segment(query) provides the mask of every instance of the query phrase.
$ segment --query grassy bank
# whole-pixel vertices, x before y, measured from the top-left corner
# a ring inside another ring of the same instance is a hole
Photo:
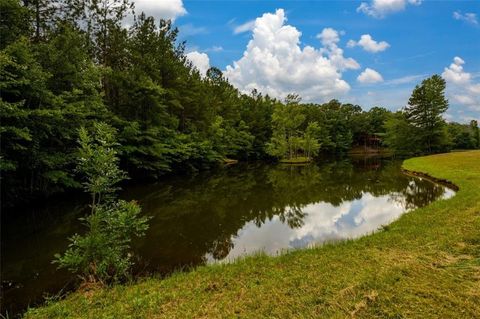
[[[404,164],[405,169],[421,172],[453,182],[460,188],[456,196],[448,200],[437,201],[426,207],[404,215],[381,232],[355,240],[316,248],[296,251],[277,257],[253,256],[232,264],[202,267],[187,273],[178,273],[166,279],[145,279],[135,284],[74,293],[64,300],[28,312],[26,318],[208,318],[233,317],[258,318],[262,317],[277,318],[472,318],[480,317],[480,151],[444,154],[407,160]]]

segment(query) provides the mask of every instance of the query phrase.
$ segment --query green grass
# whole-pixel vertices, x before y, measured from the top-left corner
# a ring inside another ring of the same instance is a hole
[[[480,150],[408,159],[404,164],[404,168],[451,181],[461,188],[455,196],[448,200],[437,201],[426,207],[406,214],[380,232],[355,240],[326,245],[317,248],[294,251],[277,257],[252,256],[228,265],[204,266],[187,273],[177,273],[163,280],[150,278],[133,284],[73,293],[65,299],[28,312],[26,318],[229,318],[233,317],[254,318],[480,318]]]

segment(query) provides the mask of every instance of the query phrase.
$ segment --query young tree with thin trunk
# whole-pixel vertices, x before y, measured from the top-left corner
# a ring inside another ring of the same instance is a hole
[[[82,219],[87,229],[86,233],[82,235],[76,234],[70,238],[69,249],[62,255],[56,253],[54,263],[58,264],[60,268],[65,268],[79,275],[86,282],[99,282],[103,284],[116,283],[129,277],[132,264],[131,244],[132,238],[143,236],[148,228],[148,217],[140,215],[141,209],[137,202],[117,199],[116,191],[118,190],[117,184],[128,176],[119,167],[119,160],[116,149],[115,129],[105,123],[94,122],[93,127],[94,131],[90,133],[84,127],[79,130],[79,154],[77,171],[86,179],[83,184],[86,192],[90,193],[92,198],[89,213]]]

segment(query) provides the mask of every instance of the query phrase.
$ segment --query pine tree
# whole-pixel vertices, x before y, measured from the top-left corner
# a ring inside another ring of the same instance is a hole
[[[435,75],[422,81],[421,85],[416,86],[409,100],[408,105],[405,109],[405,114],[408,122],[418,129],[418,141],[423,151],[430,153],[435,151],[439,151],[443,148],[445,140],[445,129],[444,131],[445,122],[441,115],[448,109],[448,101],[445,97],[445,90],[446,84],[445,80],[438,75]]]

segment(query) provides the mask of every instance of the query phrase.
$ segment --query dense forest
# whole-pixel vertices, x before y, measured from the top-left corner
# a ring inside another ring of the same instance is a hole
[[[449,106],[444,96],[445,82],[440,76],[434,75],[416,86],[406,108],[396,112],[377,106],[364,110],[359,105],[345,104],[335,100],[322,104],[304,103],[294,91],[282,101],[254,91],[245,95],[230,84],[219,68],[211,67],[205,77],[186,59],[185,43],[178,41],[178,29],[169,21],[156,21],[146,13],[135,13],[133,3],[128,0],[0,0],[0,91],[1,153],[0,158],[2,205],[9,205],[47,195],[81,187],[76,168],[80,127],[92,132],[97,122],[103,122],[114,129],[121,168],[134,180],[157,179],[166,173],[204,169],[217,165],[228,159],[245,160],[270,160],[301,157],[313,158],[319,154],[345,154],[353,148],[387,147],[393,152],[400,155],[431,153],[459,149],[480,148],[479,125],[475,120],[468,124],[446,123],[442,116]],[[134,22],[128,28],[125,23],[127,16]]]

